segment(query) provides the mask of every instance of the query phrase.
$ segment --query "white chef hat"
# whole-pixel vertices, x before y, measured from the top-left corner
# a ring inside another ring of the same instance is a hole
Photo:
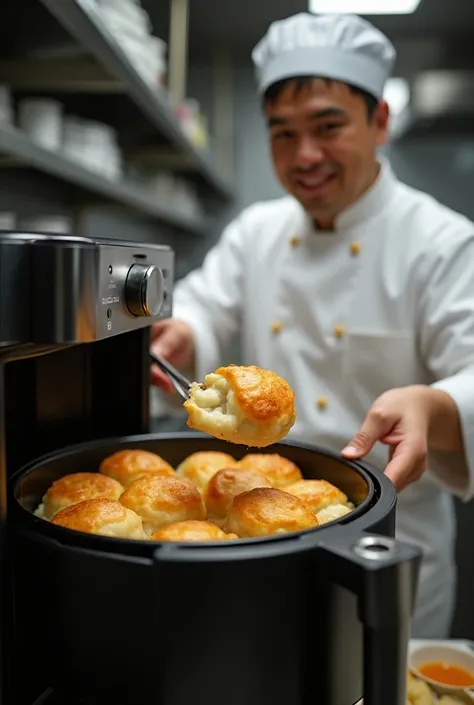
[[[396,58],[395,48],[386,36],[371,24],[357,15],[349,14],[332,14],[316,15],[308,13],[300,13],[286,19],[271,24],[266,34],[253,50],[252,57],[257,72],[258,90],[262,94],[273,84],[281,80],[300,76],[314,76],[336,80],[355,86],[378,98],[382,98],[384,86],[393,68]]]

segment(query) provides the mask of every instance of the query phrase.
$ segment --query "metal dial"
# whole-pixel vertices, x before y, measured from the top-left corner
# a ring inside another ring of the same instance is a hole
[[[164,287],[163,274],[160,268],[154,265],[150,265],[134,264],[129,270],[125,284],[125,298],[128,310],[135,316],[155,316],[159,314],[163,305],[164,299]]]

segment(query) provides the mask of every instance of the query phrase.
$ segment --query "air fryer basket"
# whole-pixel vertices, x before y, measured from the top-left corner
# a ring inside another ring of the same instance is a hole
[[[346,665],[333,647],[354,642],[352,615],[345,626],[341,617],[336,635],[331,634],[323,612],[319,623],[312,614],[312,600],[323,600],[330,590],[345,600],[346,591],[354,595],[363,632],[364,705],[405,705],[407,647],[421,551],[394,539],[395,488],[385,476],[365,463],[346,461],[333,453],[314,446],[283,442],[265,450],[286,456],[298,465],[306,478],[327,479],[344,491],[356,505],[356,510],[339,520],[310,531],[290,535],[215,544],[165,544],[117,540],[71,532],[34,517],[32,513],[50,483],[66,473],[96,469],[103,458],[122,448],[140,448],[158,453],[175,466],[194,451],[221,450],[241,458],[248,449],[194,433],[120,438],[82,444],[37,460],[16,474],[11,481],[14,533],[21,557],[17,565],[19,589],[24,596],[23,611],[39,609],[25,583],[31,579],[31,564],[44,565],[49,588],[43,592],[44,604],[54,611],[60,599],[62,609],[58,631],[49,643],[60,644],[49,658],[52,685],[70,686],[71,659],[82,672],[84,682],[103,688],[89,662],[95,658],[111,659],[81,633],[83,619],[105,623],[111,643],[119,643],[123,635],[113,621],[107,622],[107,605],[99,609],[87,598],[88,586],[95,581],[96,594],[105,595],[102,581],[130,578],[130,565],[136,577],[129,584],[129,600],[145,602],[142,615],[148,615],[157,630],[168,635],[177,630],[157,664],[156,705],[188,705],[190,691],[195,705],[308,705],[322,697],[325,705],[352,705],[360,696],[357,668],[358,654],[345,655],[354,661],[351,684],[336,683],[344,674],[331,673],[321,680],[320,693],[313,682],[315,667],[328,672]],[[131,679],[139,684],[146,676],[150,655],[139,643],[135,652],[124,661],[110,659],[119,683],[128,667]],[[178,620],[184,636],[162,608],[165,595],[177,601],[179,594],[196,612]],[[261,606],[249,596],[253,584],[264,588],[267,579],[272,592]],[[213,580],[222,584],[223,575],[228,575],[228,595],[207,595]],[[210,634],[227,640],[227,646],[206,643],[205,626]],[[280,639],[296,652],[284,659],[277,648]],[[285,600],[293,601],[299,616],[288,617]],[[127,703],[138,705],[140,685]],[[232,663],[232,647],[237,648],[239,667]],[[32,626],[23,626],[23,638],[31,636]],[[196,663],[197,650],[201,648],[202,666]],[[215,668],[207,671],[211,659],[219,661]],[[142,697],[150,697],[152,685],[143,691]],[[255,649],[251,661],[242,654]],[[275,619],[280,626],[272,638]],[[279,604],[273,593],[280,590]],[[247,598],[247,606],[236,603]],[[271,620],[265,608],[273,610]]]

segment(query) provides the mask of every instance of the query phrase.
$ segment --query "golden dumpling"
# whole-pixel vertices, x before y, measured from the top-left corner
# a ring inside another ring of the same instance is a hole
[[[191,542],[210,541],[221,541],[237,539],[237,535],[224,533],[219,527],[212,523],[207,521],[202,521],[190,520],[171,524],[155,532],[152,536],[152,540],[161,541]]]
[[[329,506],[335,504],[344,505],[348,503],[348,498],[342,491],[326,480],[319,480],[303,479],[285,487],[285,491],[298,497],[310,505],[314,512],[316,513]]]
[[[164,526],[174,523],[187,520],[202,520],[206,518],[205,506],[200,492],[192,482],[181,478],[151,475],[136,479],[125,491],[120,498],[121,504],[135,512],[142,517],[145,532],[150,535]]]
[[[190,398],[183,404],[188,413],[188,426],[229,442],[256,447],[265,447],[277,442],[287,435],[296,420],[295,403],[295,395],[286,381],[271,371],[252,366],[229,365],[218,369],[215,373],[206,376],[204,386],[193,382],[190,392]]]
[[[134,480],[152,473],[160,475],[170,476],[174,475],[174,469],[170,464],[158,455],[151,452],[138,449],[126,449],[117,452],[109,456],[102,461],[99,468],[101,473],[115,479],[122,484],[124,488],[128,487]]]
[[[275,488],[257,488],[236,496],[229,511],[224,530],[229,533],[233,533],[242,538],[258,537],[296,532],[313,528],[318,526],[317,518],[309,506],[291,494]]]
[[[116,538],[146,540],[147,537],[143,529],[142,520],[136,513],[126,508],[119,501],[100,498],[89,500],[72,505],[59,512],[52,519],[50,523],[72,530]]]
[[[296,482],[302,479],[302,473],[295,463],[277,454],[255,453],[257,454],[247,454],[237,463],[237,467],[241,468],[250,469],[265,475],[274,487],[283,488]]]
[[[233,457],[226,453],[215,451],[199,451],[192,454],[179,464],[176,470],[176,474],[180,477],[185,478],[191,481],[198,487],[200,491],[204,491],[207,484],[214,474],[220,470],[234,465],[235,461]]]
[[[208,518],[220,526],[225,521],[228,511],[231,506],[235,496],[242,493],[258,487],[272,487],[271,483],[263,474],[256,471],[236,467],[221,470],[214,475],[208,483],[205,490],[204,497],[208,513]]]
[[[79,472],[66,475],[52,483],[43,498],[43,510],[45,518],[50,519],[58,512],[69,506],[89,499],[100,498],[100,497],[117,500],[124,490],[123,486],[117,481],[111,478],[97,473]]]

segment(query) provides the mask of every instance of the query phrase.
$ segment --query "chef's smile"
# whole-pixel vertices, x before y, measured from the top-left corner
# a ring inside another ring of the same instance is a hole
[[[363,193],[373,184],[378,175],[376,155],[377,147],[385,142],[388,117],[388,106],[382,101],[368,101],[364,94],[337,81],[302,78],[287,82],[266,94],[264,105],[269,130],[274,169],[283,187],[297,199],[312,217],[320,229],[331,229],[338,214],[360,198]]]
[[[300,189],[303,198],[305,194],[314,198],[324,198],[328,192],[330,186],[334,185],[337,178],[337,168],[328,167],[307,172],[296,173],[294,177],[295,186]]]

